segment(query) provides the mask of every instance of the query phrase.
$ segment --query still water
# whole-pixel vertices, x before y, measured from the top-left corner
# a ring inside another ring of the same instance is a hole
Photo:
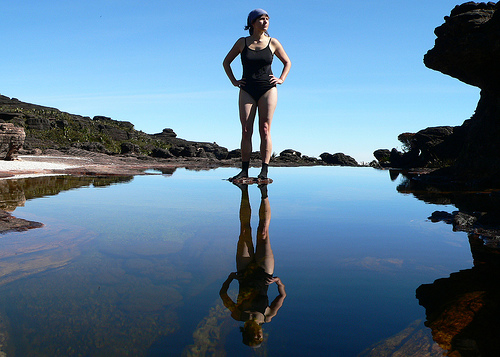
[[[391,181],[388,172],[369,168],[310,167],[306,168],[271,168],[274,183],[268,185],[267,195],[256,185],[240,188],[222,179],[234,174],[234,168],[203,171],[176,170],[172,173],[152,172],[147,176],[101,179],[61,177],[1,181],[0,209],[13,211],[13,216],[43,223],[44,227],[0,235],[0,344],[8,356],[339,356],[382,356],[381,351],[401,348],[404,344],[418,355],[442,354],[424,323],[427,313],[416,298],[416,288],[473,266],[468,234],[453,231],[449,225],[429,222],[428,218],[434,210],[453,211],[454,206],[429,204],[396,190],[400,180]],[[280,278],[287,295],[279,294],[278,283],[268,285],[268,307],[262,329],[263,342],[258,349],[244,345],[241,330],[245,314],[237,314],[238,279],[230,283],[224,305],[220,293],[225,281],[247,255],[237,255],[237,245],[245,240],[247,251],[257,248],[256,236],[263,232],[270,246],[264,247],[268,260],[272,249],[274,260],[265,263],[274,267],[274,276]],[[247,241],[251,234],[255,248]]]

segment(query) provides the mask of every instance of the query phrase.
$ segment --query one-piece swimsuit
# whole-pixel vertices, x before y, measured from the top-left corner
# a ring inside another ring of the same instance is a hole
[[[272,73],[271,67],[273,59],[273,54],[270,47],[270,43],[272,39],[270,39],[268,44],[264,49],[258,50],[253,50],[248,47],[246,37],[245,40],[245,46],[241,54],[241,59],[243,67],[243,78],[246,84],[241,88],[246,92],[257,102],[263,94],[264,94],[270,89],[277,86],[271,83],[270,81]]]
[[[273,276],[265,272],[263,268],[259,266],[254,262],[251,262],[244,270],[238,272],[239,287],[238,300],[239,309],[243,312],[246,310],[262,313],[264,316],[266,310],[269,305],[267,280],[273,277]]]

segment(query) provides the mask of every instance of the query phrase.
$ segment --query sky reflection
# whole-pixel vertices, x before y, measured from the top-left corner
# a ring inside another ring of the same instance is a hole
[[[9,233],[2,236],[0,248],[21,237],[26,250],[16,260],[0,259],[0,270],[25,271],[27,266],[34,267],[29,273],[0,285],[0,316],[9,324],[0,325],[0,332],[8,336],[8,349],[15,355],[53,355],[58,353],[100,355],[200,355],[201,351],[223,351],[229,355],[250,355],[256,351],[243,344],[240,329],[248,319],[234,319],[234,311],[225,307],[219,293],[229,274],[237,271],[237,247],[242,235],[242,215],[253,230],[251,235],[255,243],[259,228],[259,209],[263,201],[258,185],[249,185],[246,197],[241,189],[224,180],[235,170],[224,169],[196,172],[178,169],[171,176],[158,174],[134,177],[124,182],[74,184],[78,189],[65,188],[29,198],[12,212],[15,216],[40,222],[46,226],[23,233]],[[268,233],[275,259],[272,275],[280,277],[286,285],[286,298],[272,322],[263,324],[264,341],[257,354],[297,356],[304,354],[354,356],[373,345],[405,331],[412,335],[431,332],[421,326],[426,314],[415,298],[415,289],[473,265],[467,234],[454,232],[445,224],[428,222],[427,218],[433,211],[453,208],[427,203],[397,192],[397,183],[390,180],[388,172],[362,168],[319,167],[314,168],[272,168],[267,201],[273,212],[270,220],[261,214],[260,221],[269,223]],[[31,262],[48,260],[65,255],[64,264],[38,269]],[[237,305],[238,282],[232,281],[227,296]],[[269,308],[280,294],[274,281],[269,288]],[[253,210],[241,215],[242,198]]]

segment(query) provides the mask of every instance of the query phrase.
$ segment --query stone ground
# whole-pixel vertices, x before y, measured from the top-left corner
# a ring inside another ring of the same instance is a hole
[[[196,158],[186,159],[182,158],[174,159],[155,159],[147,157],[115,155],[115,156],[90,152],[83,150],[74,149],[69,153],[51,152],[47,155],[25,155],[19,156],[13,161],[0,161],[0,179],[31,177],[47,175],[80,175],[99,176],[122,175],[126,176],[144,174],[144,171],[150,169],[165,170],[182,167],[200,170],[226,166],[227,167],[239,165],[237,160],[216,160]]]

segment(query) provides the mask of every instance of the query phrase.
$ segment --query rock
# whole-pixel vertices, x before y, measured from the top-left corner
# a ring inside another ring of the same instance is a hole
[[[151,155],[152,157],[161,158],[171,158],[174,156],[168,149],[158,148],[153,148]]]
[[[499,38],[500,16],[496,13],[500,4],[467,2],[461,5],[457,5],[451,12],[450,16],[445,17],[445,23],[435,29],[436,39],[434,48],[428,51],[424,58],[425,66],[451,76],[471,85],[490,91],[500,91],[500,69],[498,65],[498,58],[500,58],[500,43]]]
[[[283,151],[282,151],[279,156],[291,156],[289,155],[295,156],[299,158],[303,155],[299,152],[292,149],[287,149]]]
[[[375,151],[374,151],[373,155],[379,162],[380,163],[390,162],[390,157],[391,151],[387,149],[379,149]]]
[[[326,152],[322,154],[321,153],[320,157],[323,161],[324,162],[329,165],[350,166],[359,166],[359,165],[355,159],[349,156],[342,153],[331,154]]]
[[[109,155],[111,154],[102,143],[96,142],[87,142],[83,143],[75,143],[71,146],[73,147],[93,152],[101,153]]]
[[[445,23],[435,29],[436,38],[435,45],[424,57],[424,62],[427,67],[451,76],[481,89],[481,96],[475,112],[471,119],[464,122],[458,129],[459,135],[449,135],[456,140],[448,145],[448,154],[458,147],[452,165],[455,175],[466,179],[477,178],[486,184],[500,184],[500,116],[500,67],[497,62],[500,57],[500,3],[480,3],[468,2],[454,8],[449,16],[445,18]]]
[[[50,121],[48,119],[44,118],[32,117],[28,117],[25,122],[27,127],[27,129],[36,130],[49,130],[51,127]]]
[[[236,149],[228,152],[227,159],[240,159],[241,157],[241,149]]]
[[[39,228],[43,226],[43,224],[39,222],[30,221],[14,217],[9,213],[0,209],[0,234],[16,231],[19,232],[29,230],[27,229]]]
[[[20,150],[24,143],[25,137],[26,137],[24,129],[20,127],[16,127],[11,123],[0,123],[0,154],[2,159],[7,160],[13,160],[18,151]]]
[[[427,179],[448,176],[448,181],[463,182],[469,185],[492,186],[500,186],[500,111],[500,67],[497,62],[500,57],[500,3],[483,3],[467,2],[454,8],[443,24],[435,29],[436,38],[434,47],[425,54],[424,63],[427,67],[451,76],[470,85],[481,88],[480,98],[474,115],[459,126],[437,126],[421,130],[415,134],[405,133],[398,136],[409,152],[400,154],[392,153],[390,167],[424,167],[441,169],[427,175]],[[382,166],[388,164],[380,162]]]
[[[120,147],[121,151],[121,154],[136,154],[140,152],[140,149],[138,145],[128,142],[123,142],[125,143],[121,143]]]
[[[163,137],[169,138],[173,138],[177,137],[177,135],[173,130],[169,128],[164,128],[166,129],[163,129],[162,133],[154,134],[152,135],[158,138]]]

